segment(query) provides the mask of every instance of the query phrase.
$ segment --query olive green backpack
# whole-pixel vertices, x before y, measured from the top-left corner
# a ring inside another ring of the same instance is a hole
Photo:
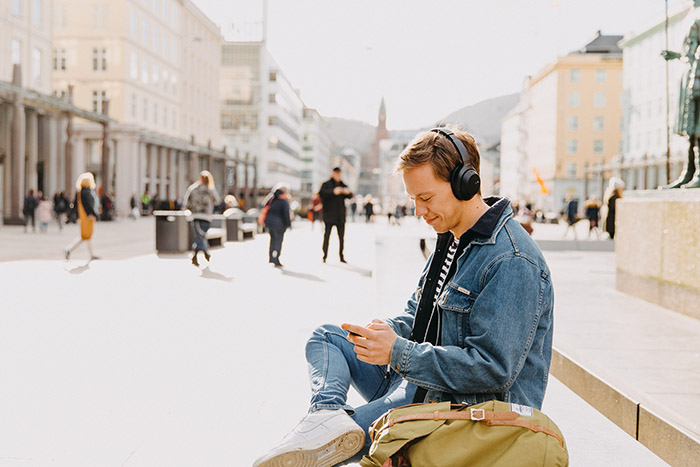
[[[413,467],[545,466],[568,466],[568,454],[562,433],[552,420],[540,411],[530,407],[498,401],[490,401],[476,405],[452,405],[448,402],[425,404],[413,404],[390,410],[374,422],[368,431],[373,442],[367,455],[359,462],[362,467]]]

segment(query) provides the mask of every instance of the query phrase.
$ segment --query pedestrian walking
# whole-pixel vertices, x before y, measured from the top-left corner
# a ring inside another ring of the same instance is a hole
[[[538,246],[514,219],[509,200],[504,198],[481,198],[478,172],[480,159],[475,139],[464,132],[438,128],[417,136],[401,154],[398,165],[407,193],[415,203],[415,210],[438,234],[436,246],[403,313],[386,320],[375,319],[367,326],[351,324],[321,326],[314,331],[305,348],[312,395],[308,413],[280,445],[257,460],[253,467],[269,467],[281,465],[311,465],[325,467],[345,461],[356,462],[369,451],[370,439],[367,433],[371,423],[390,409],[415,402],[442,401],[470,405],[496,399],[540,409],[545,394],[552,350],[553,291],[550,271]],[[355,408],[347,403],[347,394],[352,385],[368,402]],[[278,376],[270,372],[270,384]]]
[[[200,172],[198,181],[189,186],[184,197],[184,206],[191,211],[193,219],[192,223],[192,227],[194,235],[194,242],[193,246],[194,252],[191,260],[192,264],[198,267],[199,263],[197,257],[199,252],[202,251],[207,262],[209,262],[211,257],[208,242],[206,238],[206,234],[211,225],[213,218],[214,207],[219,203],[219,196],[215,189],[215,183],[210,171],[205,171]]]
[[[342,263],[346,263],[344,256],[344,239],[346,215],[345,199],[350,198],[353,196],[346,184],[341,179],[341,171],[340,167],[334,167],[331,174],[331,178],[323,183],[319,191],[322,205],[322,213],[325,230],[322,249],[323,251],[323,262],[326,262],[328,254],[329,238],[333,227],[335,226],[338,236],[339,246],[339,258]]]
[[[23,210],[23,214],[25,219],[24,230],[25,234],[28,230],[28,225],[31,220],[32,228],[33,232],[36,232],[36,224],[35,211],[38,205],[38,200],[34,193],[34,189],[29,189],[27,194],[24,199]]]
[[[616,177],[612,177],[609,182],[606,199],[607,212],[605,224],[605,230],[609,233],[610,239],[614,239],[615,231],[616,201],[621,198],[625,185],[624,181]]]
[[[139,209],[138,206],[139,201],[136,194],[133,194],[131,198],[130,199],[130,209],[128,217],[133,220],[136,220],[140,215]]]
[[[52,220],[53,205],[47,198],[44,194],[38,204],[37,211],[37,215],[39,223],[40,232],[45,233],[47,232],[49,222]]]
[[[63,191],[57,191],[54,196],[54,202],[53,200],[54,210],[59,230],[62,231],[64,219],[69,208],[70,204],[69,200],[65,195]]]
[[[593,195],[589,197],[584,206],[585,208],[586,217],[589,221],[589,225],[588,238],[590,238],[593,231],[596,235],[599,240],[601,235],[599,228],[600,214],[601,205],[597,196]]]
[[[280,261],[281,250],[285,232],[291,225],[289,197],[288,187],[285,185],[279,185],[275,190],[265,218],[265,226],[270,234],[269,255],[269,262],[280,268],[283,267]]]
[[[580,219],[578,215],[578,199],[574,198],[573,194],[569,193],[565,199],[564,212],[565,221],[567,225],[564,232],[564,237],[566,237],[568,232],[570,229],[573,231],[574,239],[577,240],[576,224]]]
[[[92,246],[92,238],[94,227],[94,223],[98,215],[98,203],[95,191],[95,183],[94,176],[89,171],[80,175],[77,180],[76,187],[78,191],[74,202],[80,222],[80,235],[64,249],[65,260],[69,260],[71,254],[81,243],[86,242],[90,257],[90,261],[100,258],[94,254]]]
[[[364,208],[363,206],[366,223],[370,223],[374,214],[374,206],[373,204],[371,195],[367,195],[365,199]]]

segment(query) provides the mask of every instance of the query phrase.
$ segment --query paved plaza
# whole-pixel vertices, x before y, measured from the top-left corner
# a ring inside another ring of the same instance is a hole
[[[94,241],[99,260],[91,262],[83,245],[65,262],[61,249],[79,232],[75,224],[44,234],[23,233],[21,227],[0,226],[0,276],[2,287],[2,325],[0,329],[0,366],[4,380],[0,387],[0,466],[247,466],[288,432],[305,413],[309,395],[303,349],[310,332],[320,323],[366,323],[373,319],[397,314],[414,288],[425,261],[418,247],[418,239],[433,236],[429,228],[414,218],[405,219],[403,226],[388,226],[382,218],[373,224],[349,223],[346,232],[346,264],[339,263],[333,237],[327,265],[321,262],[322,227],[300,220],[286,236],[281,259],[286,268],[277,270],[267,263],[268,235],[258,235],[255,239],[214,249],[211,263],[194,268],[185,254],[155,255],[153,218],[96,224]],[[698,370],[700,350],[690,337],[700,335],[700,323],[614,291],[614,254],[609,241],[587,240],[584,227],[577,232],[581,241],[563,240],[563,227],[536,225],[534,236],[541,242],[553,273],[556,299],[555,344],[610,372],[620,373],[649,397],[668,398],[672,373]],[[543,410],[555,420],[567,438],[572,466],[604,465],[653,466],[666,464],[552,377]],[[672,332],[677,336],[642,373],[627,371],[625,358],[638,359],[634,346],[656,349]],[[697,372],[683,389],[674,392],[688,409],[684,416],[700,419]],[[684,346],[685,359],[665,365],[679,345]],[[665,370],[653,382],[645,383],[662,366]],[[351,404],[362,403],[356,393],[351,393]],[[656,335],[644,326],[645,321],[657,328]],[[604,342],[614,342],[612,354]],[[630,329],[643,333],[639,340]]]

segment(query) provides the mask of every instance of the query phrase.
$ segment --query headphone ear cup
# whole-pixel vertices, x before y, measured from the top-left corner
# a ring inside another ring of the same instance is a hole
[[[465,201],[469,200],[479,192],[480,188],[480,178],[476,171],[471,167],[465,167],[464,165],[460,165],[452,172],[451,181],[452,192],[457,199]]]

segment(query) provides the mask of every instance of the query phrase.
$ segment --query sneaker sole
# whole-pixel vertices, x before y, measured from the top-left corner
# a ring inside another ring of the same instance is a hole
[[[330,467],[355,455],[362,448],[365,438],[364,431],[358,430],[345,433],[328,443],[316,449],[308,450],[297,450],[278,455],[259,464],[255,467]]]

